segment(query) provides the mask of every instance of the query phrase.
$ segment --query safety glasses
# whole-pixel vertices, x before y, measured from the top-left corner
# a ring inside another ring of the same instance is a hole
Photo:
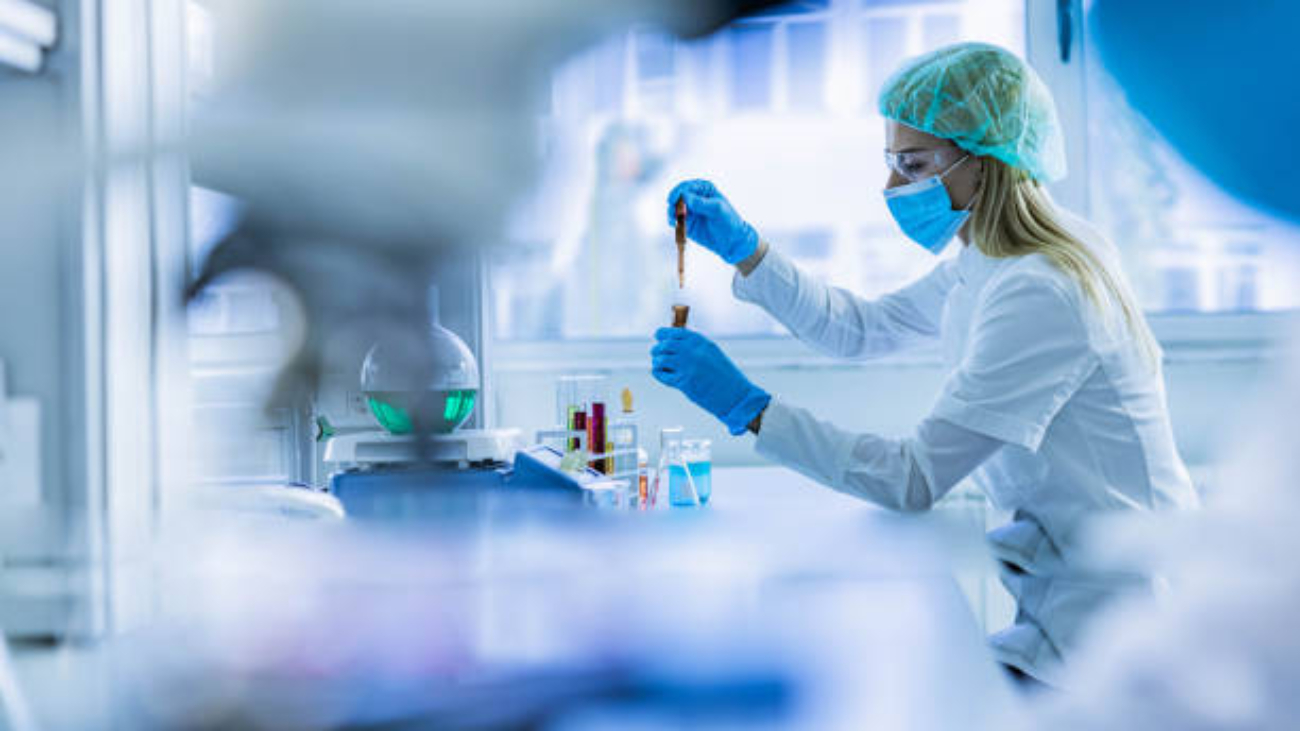
[[[943,173],[967,153],[959,147],[945,147],[913,150],[898,152],[884,151],[885,163],[890,169],[911,182],[915,182]]]

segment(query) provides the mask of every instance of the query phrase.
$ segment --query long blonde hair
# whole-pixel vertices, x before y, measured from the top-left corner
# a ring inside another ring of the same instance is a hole
[[[1087,298],[1094,306],[1104,310],[1108,298],[1120,307],[1131,336],[1154,370],[1160,370],[1161,350],[1122,272],[1112,271],[1100,257],[1062,225],[1047,190],[1025,172],[991,156],[979,158],[983,163],[983,179],[970,221],[972,239],[982,253],[990,257],[999,258],[1039,253],[1058,269],[1076,280]]]

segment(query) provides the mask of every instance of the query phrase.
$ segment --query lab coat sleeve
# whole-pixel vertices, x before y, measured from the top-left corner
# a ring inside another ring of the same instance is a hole
[[[1099,360],[1090,343],[1081,308],[1088,305],[1077,290],[1071,291],[1058,279],[1039,272],[1015,272],[990,287],[975,311],[966,355],[945,383],[931,415],[974,431],[1036,452],[1052,419],[1099,365]]]
[[[929,274],[909,286],[875,300],[867,300],[840,288],[829,286],[804,272],[774,249],[769,249],[761,262],[747,277],[737,272],[733,280],[733,293],[741,300],[758,304],[801,340],[818,350],[837,357],[866,358],[880,356],[938,337],[944,302],[955,280],[954,260],[941,261]]]
[[[764,413],[756,445],[759,453],[837,491],[867,500],[887,508],[908,512],[926,510],[1003,445],[997,440],[935,418],[925,419],[911,438],[895,439],[847,431],[815,418],[806,410],[788,405],[775,397]]]

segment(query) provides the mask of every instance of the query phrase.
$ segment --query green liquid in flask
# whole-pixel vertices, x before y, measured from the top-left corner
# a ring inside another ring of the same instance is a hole
[[[466,420],[473,410],[477,393],[477,389],[453,389],[448,390],[417,392],[366,392],[369,408],[382,427],[393,434],[409,434],[415,430],[416,425],[413,414],[425,415],[430,422],[427,427],[431,433],[451,433]]]

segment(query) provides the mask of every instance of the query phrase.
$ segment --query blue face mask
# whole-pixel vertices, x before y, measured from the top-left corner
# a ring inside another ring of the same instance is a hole
[[[938,175],[919,181],[885,190],[884,195],[888,208],[904,234],[929,251],[937,255],[942,251],[971,215],[969,209],[955,210],[943,181],[947,174],[968,159],[968,154]]]

